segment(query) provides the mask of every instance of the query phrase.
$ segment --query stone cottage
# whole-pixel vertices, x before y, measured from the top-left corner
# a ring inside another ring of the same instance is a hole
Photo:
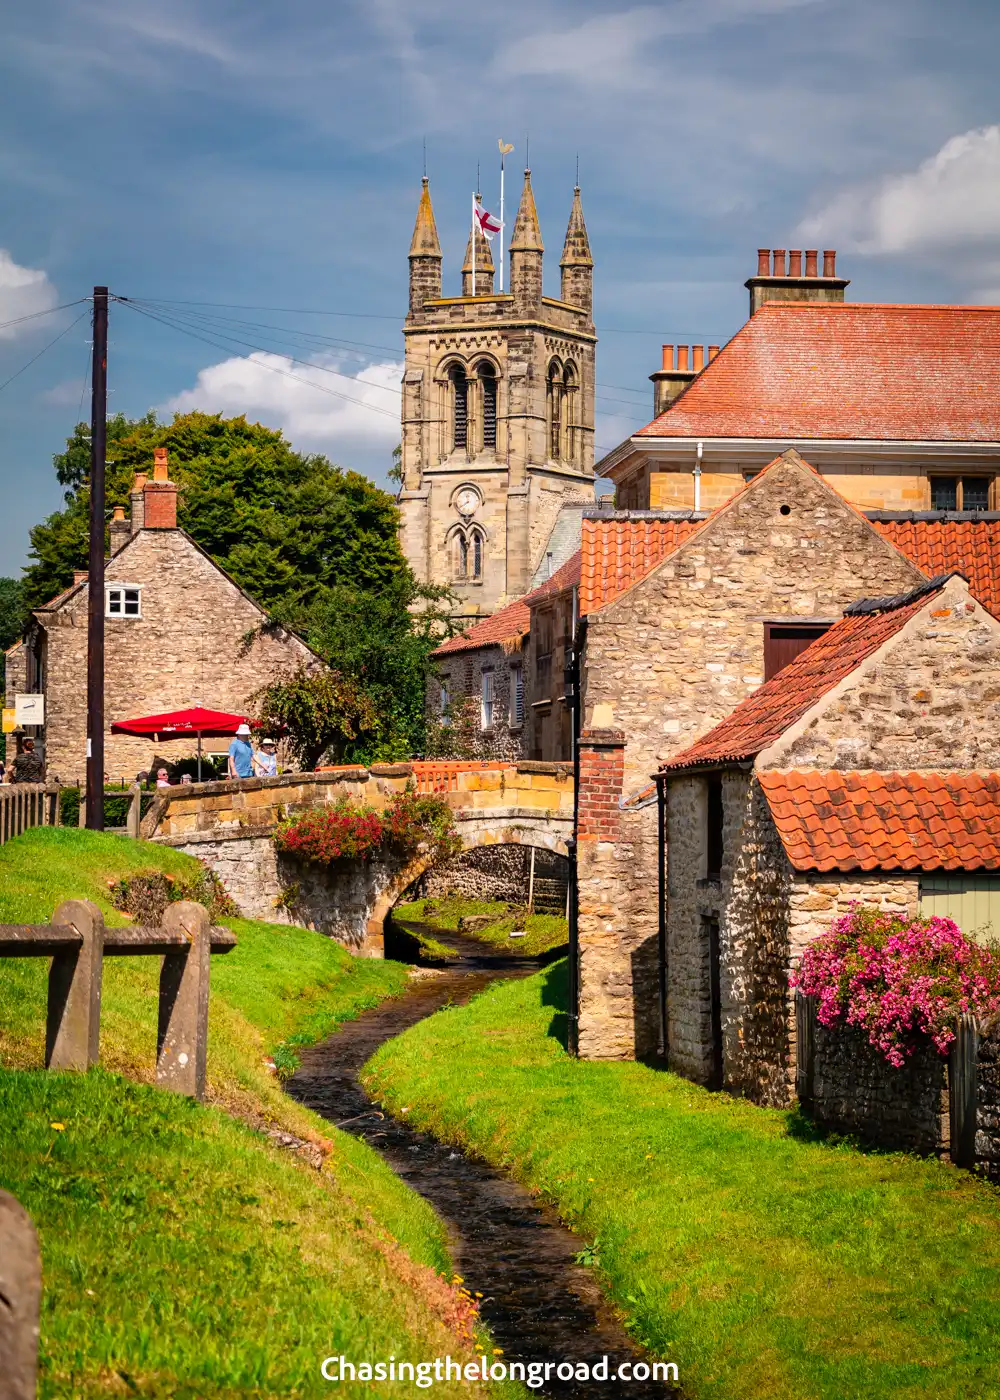
[[[138,474],[131,495],[131,519],[119,509],[110,526],[110,556],[106,565],[105,596],[106,664],[105,674],[106,766],[110,779],[131,778],[148,767],[158,750],[151,740],[109,734],[113,721],[196,705],[231,712],[245,711],[251,693],[270,681],[321,662],[300,639],[282,630],[253,631],[266,621],[266,614],[177,524],[177,485],[170,480],[166,448],[156,449],[152,480]],[[45,701],[44,750],[48,775],[69,783],[82,779],[86,766],[87,575],[80,573],[72,586],[34,613],[25,638],[8,662],[7,705],[20,690],[43,693]],[[194,750],[194,742],[173,741],[169,756],[180,759]]]
[[[428,715],[448,725],[464,722],[465,738],[471,742],[478,756],[556,761],[572,757],[571,712],[566,700],[565,666],[571,649],[576,617],[575,602],[581,559],[578,550],[542,584],[490,617],[443,643],[433,653],[435,672],[428,685]]]
[[[804,947],[856,902],[902,913],[949,913],[970,932],[970,920],[1000,919],[1000,622],[972,597],[965,579],[954,573],[896,597],[880,597],[848,606],[841,620],[704,736],[671,759],[659,772],[665,882],[660,946],[660,1017],[668,1064],[691,1079],[777,1106],[789,1102],[794,1086],[794,1016],[788,978]]]
[[[578,842],[579,1048],[584,1057],[623,1058],[657,1053],[658,839],[650,775],[710,729],[833,624],[861,592],[895,596],[926,584],[930,576],[958,568],[972,581],[972,594],[991,610],[1000,604],[1000,522],[995,518],[929,516],[893,522],[870,518],[838,492],[792,449],[772,461],[710,515],[694,511],[584,511],[578,633],[581,714]]]

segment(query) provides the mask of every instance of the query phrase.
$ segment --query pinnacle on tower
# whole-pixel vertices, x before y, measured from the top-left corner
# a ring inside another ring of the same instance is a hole
[[[462,296],[472,296],[473,239],[475,239],[476,260],[475,264],[476,278],[475,292],[477,296],[493,294],[495,269],[490,244],[478,227],[471,227],[462,270]]]
[[[580,195],[580,188],[577,184],[574,188],[574,196],[560,263],[562,272],[561,285],[561,300],[591,311],[593,294],[593,263]]]
[[[510,289],[518,313],[537,314],[541,311],[543,279],[543,246],[530,177],[530,170],[525,170],[524,185],[510,244]]]
[[[524,171],[524,185],[509,247],[511,252],[533,251],[541,254],[544,250],[530,178],[530,168]]]
[[[430,195],[428,177],[424,176],[422,180],[422,188],[413,235],[408,256],[410,264],[410,315],[420,312],[425,301],[441,298],[441,274],[442,254]]]

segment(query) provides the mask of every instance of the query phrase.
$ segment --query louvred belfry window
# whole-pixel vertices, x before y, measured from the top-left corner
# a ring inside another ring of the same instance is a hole
[[[487,449],[495,449],[497,442],[497,379],[492,365],[484,364],[479,367],[479,375],[482,388],[483,418],[483,446]]]
[[[457,366],[451,372],[450,376],[452,384],[454,433],[454,448],[467,446],[468,418],[468,381],[464,370]]]

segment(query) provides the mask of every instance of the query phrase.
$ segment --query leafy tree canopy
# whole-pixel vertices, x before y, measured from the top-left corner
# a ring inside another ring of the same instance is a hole
[[[279,432],[245,420],[201,413],[177,415],[171,424],[160,424],[152,413],[135,420],[120,414],[108,419],[107,506],[127,506],[135,471],[151,471],[154,447],[168,447],[172,479],[180,485],[179,524],[261,605],[290,624],[305,627],[311,609],[331,587],[344,586],[375,592],[394,586],[400,575],[409,573],[397,539],[397,513],[394,499],[360,474],[334,466],[324,456],[296,453]],[[41,606],[72,582],[72,570],[86,567],[89,499],[90,427],[81,423],[53,463],[59,480],[66,488],[66,506],[31,531],[31,562],[24,577],[28,605]]]

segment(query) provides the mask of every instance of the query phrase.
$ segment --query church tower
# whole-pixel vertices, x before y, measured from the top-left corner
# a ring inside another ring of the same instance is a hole
[[[543,245],[530,177],[527,171],[509,246],[509,289],[497,293],[491,247],[478,229],[469,236],[459,296],[442,296],[442,259],[427,179],[423,184],[410,252],[410,300],[406,321],[402,425],[401,535],[404,551],[419,580],[449,586],[460,602],[456,615],[469,624],[528,591],[563,503],[593,501],[595,330],[592,317],[593,264],[578,187],[575,191],[561,262],[560,298],[543,295]]]

